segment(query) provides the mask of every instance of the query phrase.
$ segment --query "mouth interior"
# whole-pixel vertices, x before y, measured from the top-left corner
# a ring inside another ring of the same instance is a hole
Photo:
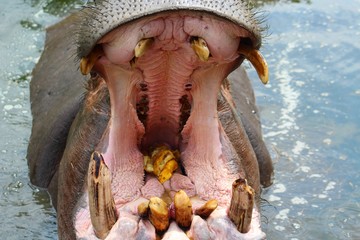
[[[105,162],[112,174],[112,190],[117,208],[141,195],[140,190],[144,183],[144,156],[156,146],[165,145],[174,150],[179,150],[180,154],[181,174],[186,175],[195,186],[197,195],[204,200],[217,199],[220,205],[228,206],[231,198],[231,186],[234,180],[240,177],[240,161],[224,131],[218,117],[217,100],[221,85],[226,76],[240,65],[244,58],[238,51],[240,45],[251,47],[253,38],[250,32],[228,21],[192,12],[163,14],[148,17],[131,24],[122,26],[109,33],[99,41],[97,47],[101,49],[102,54],[98,58],[92,70],[98,73],[106,82],[110,93],[111,117],[107,132],[97,150],[102,152]],[[192,46],[193,39],[202,38],[210,51],[209,60],[201,60]],[[143,39],[151,39],[151,45],[138,57],[133,53],[137,43]]]
[[[209,172],[208,177],[214,181],[223,179],[230,176],[232,180],[238,173],[236,168],[230,169],[227,163],[235,157],[226,155],[223,151],[224,144],[230,146],[217,116],[217,98],[223,79],[242,62],[243,58],[237,51],[241,43],[247,45],[251,44],[251,34],[246,30],[230,22],[205,15],[195,13],[177,14],[167,14],[153,16],[119,28],[112,31],[100,40],[98,44],[104,53],[97,61],[93,69],[104,78],[109,88],[111,107],[111,120],[109,126],[107,146],[102,146],[103,155],[106,163],[113,173],[113,178],[119,177],[115,180],[114,195],[119,195],[119,199],[127,200],[134,195],[132,184],[119,191],[119,186],[133,178],[133,173],[143,174],[143,155],[156,146],[166,145],[181,152],[180,160],[185,172],[196,185],[197,172]],[[208,61],[202,61],[191,46],[192,39],[201,37],[205,41],[210,52]],[[134,57],[134,48],[141,39],[152,39],[151,46],[139,57]],[[209,186],[202,191],[198,188],[198,194],[205,196]],[[217,176],[210,176],[210,172],[226,172]],[[214,197],[220,197],[226,202],[220,190]],[[143,178],[139,176],[139,180],[134,179],[135,183],[140,185]],[[204,165],[209,169],[202,169]]]

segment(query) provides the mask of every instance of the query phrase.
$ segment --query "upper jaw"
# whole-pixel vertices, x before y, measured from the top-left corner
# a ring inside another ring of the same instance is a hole
[[[227,0],[226,3],[220,3],[215,1],[163,0],[139,1],[131,2],[114,0],[96,2],[96,6],[88,6],[82,10],[80,18],[83,23],[76,32],[78,45],[77,53],[79,58],[87,56],[99,40],[110,31],[122,25],[156,14],[172,11],[188,11],[199,12],[199,14],[210,14],[214,17],[220,17],[248,30],[252,34],[253,46],[258,49],[261,44],[261,34],[264,28],[261,25],[259,20],[255,15],[251,6],[247,1],[231,0]]]
[[[254,38],[251,32],[228,21],[210,15],[192,11],[162,13],[144,18],[117,28],[103,37],[89,55],[81,59],[80,70],[84,75],[94,70],[104,78],[109,87],[112,117],[112,121],[110,125],[113,130],[109,132],[110,144],[114,143],[116,139],[126,139],[128,144],[122,144],[121,148],[116,155],[124,155],[123,151],[141,145],[140,151],[153,145],[165,143],[174,148],[180,148],[179,142],[190,137],[189,130],[182,131],[191,113],[190,122],[195,122],[196,127],[208,119],[216,118],[216,100],[222,81],[246,58],[254,65],[263,83],[267,82],[268,75],[266,62],[255,48],[259,39]],[[190,106],[186,115],[183,108],[186,104]],[[213,122],[210,128],[217,128],[217,123]],[[201,114],[191,114],[202,110],[206,109]],[[118,146],[109,146],[110,149],[118,149]],[[127,116],[126,121],[122,116]],[[206,108],[204,104],[210,104]]]

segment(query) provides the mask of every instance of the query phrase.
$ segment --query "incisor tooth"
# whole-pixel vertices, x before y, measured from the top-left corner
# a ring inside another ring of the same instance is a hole
[[[239,232],[243,233],[247,233],[250,229],[251,224],[254,199],[255,192],[247,183],[247,179],[239,179],[233,182],[232,189],[232,197],[228,214],[229,217],[236,226]]]
[[[217,208],[218,204],[217,200],[216,199],[212,199],[208,201],[205,204],[199,208],[195,210],[195,214],[200,216],[200,217],[204,219],[208,218],[213,211]]]
[[[111,174],[105,163],[101,154],[95,151],[92,155],[89,166],[88,175],[88,187],[89,205],[91,221],[94,229],[95,235],[101,239],[104,239],[108,234],[112,227],[115,223],[117,219],[117,215],[114,201],[113,196],[111,190]]]
[[[238,52],[242,55],[248,60],[249,60],[256,70],[259,77],[263,84],[267,84],[269,76],[268,75],[268,68],[266,60],[264,58],[261,53],[257,50],[245,45],[240,45]]]
[[[80,70],[83,75],[85,75],[89,74],[96,62],[100,56],[104,55],[102,48],[100,45],[96,45],[92,51],[90,52],[88,56],[82,58],[80,62]]]
[[[158,233],[162,233],[168,229],[169,225],[169,212],[168,205],[161,199],[157,197],[151,197],[149,203],[149,212],[148,210],[149,219],[152,224],[155,228]]]
[[[205,62],[208,61],[210,54],[210,50],[208,49],[206,41],[202,38],[200,37],[192,37],[190,41],[191,46],[200,60]]]
[[[175,220],[179,227],[186,228],[190,227],[192,220],[192,205],[190,200],[185,191],[181,190],[175,194],[174,198],[175,216]]]

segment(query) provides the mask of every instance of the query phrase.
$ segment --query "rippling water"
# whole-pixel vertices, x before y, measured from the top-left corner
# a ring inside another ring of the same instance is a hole
[[[263,1],[262,8],[265,12],[270,28],[262,50],[270,66],[271,82],[265,87],[254,81],[263,124],[264,136],[274,158],[276,172],[274,185],[263,192],[263,227],[269,239],[360,239],[358,228],[360,224],[360,133],[360,116],[359,112],[360,100],[359,74],[360,70],[360,0],[333,1],[323,0],[312,1]],[[44,37],[44,28],[58,20],[60,16],[74,7],[73,0],[64,1],[16,0],[8,1],[0,0],[0,90],[0,153],[0,221],[2,237],[6,239],[57,239],[55,213],[46,192],[30,185],[25,157],[31,125],[31,117],[29,107],[29,88],[30,73],[42,52]],[[254,71],[249,67],[251,76],[257,81]]]

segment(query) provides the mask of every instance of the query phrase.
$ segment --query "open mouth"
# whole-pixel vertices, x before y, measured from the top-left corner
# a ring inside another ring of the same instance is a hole
[[[259,216],[254,198],[259,192],[259,183],[255,183],[244,169],[243,159],[233,145],[219,116],[219,93],[230,107],[233,103],[224,79],[247,58],[254,66],[262,82],[267,83],[267,70],[266,63],[257,49],[260,41],[250,31],[227,20],[195,11],[180,11],[155,14],[123,25],[113,30],[100,39],[90,53],[81,59],[80,69],[83,74],[93,73],[97,80],[106,83],[110,98],[111,117],[107,128],[90,161],[86,190],[84,196],[85,205],[78,210],[75,220],[75,227],[79,238],[93,235],[98,237],[111,239],[129,232],[145,235],[150,239],[161,236],[165,239],[173,233],[200,240],[205,228],[209,234],[231,235],[235,239],[243,237],[242,233],[254,234],[260,239],[263,234],[259,227]],[[242,218],[235,211],[244,203],[237,199],[236,189],[241,189],[243,195],[250,200],[243,209]]]

